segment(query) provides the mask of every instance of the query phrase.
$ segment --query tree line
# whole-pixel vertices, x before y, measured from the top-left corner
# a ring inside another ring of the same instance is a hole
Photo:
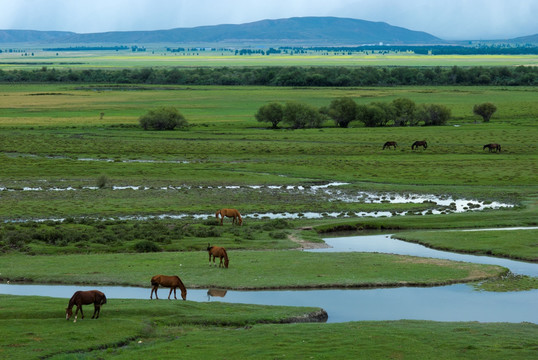
[[[538,67],[527,66],[509,67],[340,67],[222,67],[185,69],[175,68],[151,68],[112,70],[100,69],[75,69],[61,70],[44,66],[40,69],[28,70],[0,70],[0,82],[5,83],[30,82],[89,83],[141,84],[207,85],[230,85],[320,87],[361,86],[399,86],[412,85],[435,86],[467,85],[516,86],[538,86]]]
[[[318,109],[305,103],[295,102],[287,102],[283,104],[276,102],[271,102],[260,107],[255,115],[257,121],[269,123],[273,129],[279,128],[279,124],[283,123],[294,129],[307,128],[319,128],[325,120],[332,119],[337,127],[346,128],[354,121],[360,122],[366,127],[401,126],[438,126],[447,124],[452,112],[447,106],[439,104],[422,104],[418,105],[413,101],[407,98],[397,98],[390,102],[373,102],[366,104],[357,104],[350,96],[333,99],[328,106],[324,106]],[[492,116],[497,110],[494,104],[488,102],[474,105],[472,110],[475,115],[482,117],[484,122],[489,122]]]
[[[366,127],[399,126],[415,126],[419,125],[430,126],[445,125],[451,116],[451,110],[444,105],[436,104],[425,104],[417,105],[411,100],[407,98],[398,98],[390,102],[374,102],[359,105],[352,98],[346,97],[333,99],[330,104],[318,109],[308,104],[297,102],[287,102],[283,104],[276,102],[271,102],[260,107],[254,117],[259,121],[269,123],[275,130],[282,123],[294,129],[309,128],[319,128],[325,120],[332,119],[337,127],[346,128],[354,121],[360,122]],[[483,104],[475,106],[474,113],[481,116],[486,111]],[[490,112],[487,122],[496,109],[494,105],[490,103],[494,110],[486,106]]]

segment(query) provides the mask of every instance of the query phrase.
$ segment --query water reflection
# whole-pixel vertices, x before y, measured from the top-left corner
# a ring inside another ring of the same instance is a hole
[[[207,292],[207,300],[210,301],[211,299],[211,297],[220,297],[222,298],[226,296],[227,292],[227,290],[219,289],[209,289]]]

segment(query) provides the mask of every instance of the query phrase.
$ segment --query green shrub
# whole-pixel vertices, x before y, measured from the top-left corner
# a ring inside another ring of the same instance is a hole
[[[185,127],[188,125],[186,120],[183,115],[179,113],[177,109],[173,107],[163,107],[165,106],[150,110],[149,112],[139,118],[140,126],[145,130],[173,130],[177,127]]]
[[[141,253],[152,252],[158,252],[162,251],[160,247],[152,241],[147,240],[143,240],[138,242],[134,245],[134,250],[137,252]]]

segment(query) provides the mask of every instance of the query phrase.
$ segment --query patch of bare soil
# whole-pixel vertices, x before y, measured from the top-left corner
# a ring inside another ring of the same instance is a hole
[[[312,249],[329,248],[329,246],[324,242],[310,242],[303,239],[298,238],[292,234],[288,235],[288,237],[290,240],[298,244],[300,249],[304,250],[305,249]]]

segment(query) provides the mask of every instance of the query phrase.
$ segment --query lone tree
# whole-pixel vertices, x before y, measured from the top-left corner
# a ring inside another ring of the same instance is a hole
[[[186,127],[188,124],[186,120],[182,114],[175,108],[170,106],[167,107],[163,106],[149,111],[144,115],[139,118],[140,126],[145,130],[153,129],[154,130],[172,130],[178,127]]]
[[[284,108],[280,103],[269,103],[259,108],[257,113],[255,114],[255,118],[260,122],[267,122],[271,123],[273,129],[278,128],[278,124],[283,120]]]
[[[488,102],[486,103],[478,104],[474,105],[473,109],[473,113],[482,117],[483,118],[483,122],[489,122],[492,116],[496,111],[497,109],[495,105],[492,103]]]
[[[358,111],[358,106],[355,101],[350,98],[338,98],[331,101],[327,111],[327,115],[335,121],[336,125],[342,128],[347,128],[350,122],[356,119]]]

